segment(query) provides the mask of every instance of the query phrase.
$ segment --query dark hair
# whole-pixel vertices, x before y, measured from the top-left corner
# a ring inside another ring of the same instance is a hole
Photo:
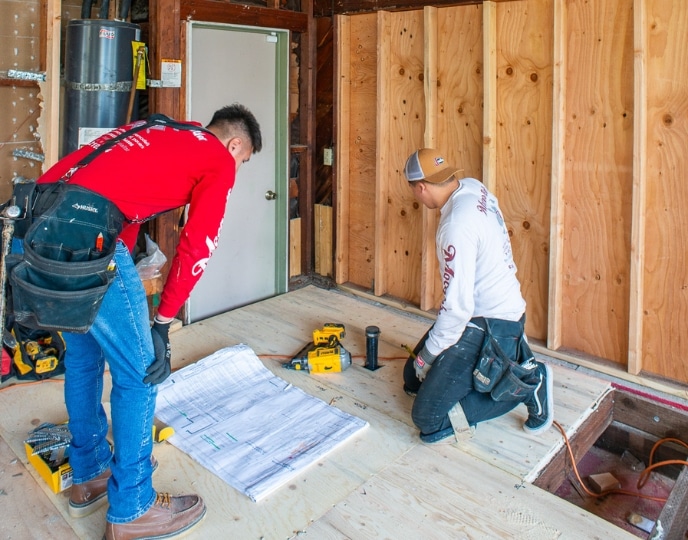
[[[253,114],[244,106],[235,102],[234,104],[224,107],[216,111],[207,127],[215,127],[226,137],[240,136],[246,139],[249,139],[253,148],[253,153],[259,152],[262,148],[262,138],[259,124]]]

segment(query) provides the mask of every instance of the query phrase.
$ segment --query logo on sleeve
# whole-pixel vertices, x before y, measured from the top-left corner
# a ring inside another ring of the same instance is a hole
[[[218,246],[220,233],[223,225],[224,220],[223,218],[220,222],[217,233],[214,239],[210,239],[209,237],[206,237],[205,243],[208,249],[208,256],[201,259],[196,262],[192,267],[192,274],[194,277],[200,274],[204,271],[211,256],[214,251]]]
[[[218,243],[218,236],[213,241],[207,236],[205,242],[208,249],[208,256],[203,258],[199,260],[193,265],[192,270],[192,275],[197,276],[203,272],[207,266],[207,264],[213,252],[217,247]]]
[[[446,292],[451,282],[455,276],[455,273],[453,267],[453,263],[456,256],[456,247],[450,244],[448,247],[443,249],[444,268],[442,276],[444,300],[443,301],[439,311],[445,311],[446,309],[444,305],[446,301]]]

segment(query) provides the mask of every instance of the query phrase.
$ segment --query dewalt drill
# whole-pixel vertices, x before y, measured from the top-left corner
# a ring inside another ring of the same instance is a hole
[[[328,373],[345,371],[351,364],[351,355],[341,344],[341,340],[345,335],[345,328],[343,324],[325,323],[322,328],[313,330],[313,341],[309,343],[294,356],[291,361],[283,364],[285,368],[297,370],[304,370],[310,373]]]

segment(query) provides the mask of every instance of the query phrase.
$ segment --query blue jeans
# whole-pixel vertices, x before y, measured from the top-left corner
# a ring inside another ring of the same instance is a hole
[[[456,404],[460,403],[469,425],[474,426],[481,422],[502,416],[517,406],[519,402],[511,401],[494,401],[489,393],[477,392],[473,386],[473,371],[483,344],[485,335],[482,329],[467,326],[457,343],[444,351],[436,358],[422,384],[416,376],[412,357],[408,359],[404,367],[404,384],[406,389],[417,393],[412,410],[412,420],[419,429],[421,441],[434,442],[451,435],[453,431],[448,415],[449,410]],[[524,319],[518,322],[504,321],[489,319],[492,332],[505,354],[511,358],[516,358],[518,346],[523,332]],[[429,330],[416,346],[413,353],[418,353],[423,347],[429,333]]]
[[[106,294],[94,323],[86,334],[64,333],[66,348],[65,400],[69,417],[69,427],[73,438],[70,450],[70,463],[73,469],[73,481],[77,484],[88,481],[98,476],[110,467],[112,475],[108,482],[109,508],[106,519],[113,523],[126,523],[143,515],[154,503],[156,494],[152,486],[152,469],[150,458],[152,451],[152,432],[157,386],[142,383],[147,367],[153,362],[154,356],[145,291],[127,247],[120,240],[115,251],[116,275]],[[107,360],[113,382],[110,396],[113,442],[113,450],[106,438],[108,431],[107,417],[101,403],[103,388],[103,372]]]

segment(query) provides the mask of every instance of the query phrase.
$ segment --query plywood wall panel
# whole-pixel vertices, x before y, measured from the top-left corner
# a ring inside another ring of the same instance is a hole
[[[633,92],[633,0],[568,1],[567,30],[567,94],[565,148],[563,271],[563,305],[559,306],[565,316],[562,332],[562,346],[620,363],[626,363],[628,348],[629,301],[630,222],[632,206]]]
[[[429,97],[427,93],[432,91],[432,99],[426,102],[426,120],[432,123],[431,134],[426,123],[424,146],[438,147],[450,162],[463,169],[462,175],[481,178],[482,166],[483,69],[482,24],[482,5],[471,5],[437,9],[433,12],[425,12],[426,26],[430,19],[433,34],[431,42],[436,49],[430,57],[426,50],[426,59],[432,58],[432,66],[426,65],[426,72],[431,68],[431,81],[426,80],[426,101]],[[421,300],[421,309],[439,309],[443,295],[435,249],[435,233],[439,219],[439,210],[425,209],[424,237],[425,275],[421,277],[426,297]],[[433,83],[432,87],[427,86],[428,82]]]
[[[497,71],[496,192],[510,235],[522,291],[527,303],[527,335],[545,341],[547,334],[547,324],[550,199],[551,195],[552,145],[551,141],[553,66],[553,8],[550,0],[529,0],[497,4]]]
[[[458,167],[463,168],[463,175],[482,179],[483,115],[483,62],[482,5],[473,5],[438,9],[437,41],[438,45],[437,77],[438,83],[437,139],[439,148],[446,153],[448,159]]]
[[[643,329],[643,370],[688,383],[688,333],[686,327],[688,319],[688,267],[685,260],[688,255],[688,165],[686,158],[688,143],[688,53],[686,33],[688,26],[688,3],[669,0],[650,0],[647,4],[647,24],[648,40],[647,54],[648,86],[646,219],[645,242]]]
[[[390,41],[379,45],[386,51],[378,71],[378,113],[383,117],[378,119],[378,149],[377,194],[378,216],[385,216],[376,222],[376,227],[380,228],[376,240],[378,249],[384,250],[376,256],[376,279],[385,282],[380,284],[376,281],[376,294],[386,294],[418,303],[420,299],[420,265],[422,254],[422,207],[414,198],[405,178],[403,170],[406,160],[412,151],[423,145],[425,109],[423,81],[423,11],[410,11],[395,13],[378,14],[386,20],[387,28],[385,33],[379,32],[379,38]]]
[[[377,15],[372,13],[350,18],[350,32],[351,38],[349,55],[350,59],[349,70],[349,132],[347,166],[349,170],[349,282],[372,290],[374,278],[375,244],[375,200],[376,154],[377,60]]]

